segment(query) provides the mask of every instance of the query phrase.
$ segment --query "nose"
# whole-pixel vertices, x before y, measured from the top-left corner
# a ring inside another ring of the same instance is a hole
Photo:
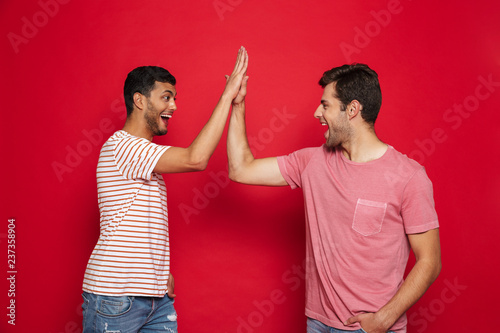
[[[170,108],[168,108],[172,111],[176,111],[177,109],[177,107],[174,99],[172,99],[171,102]]]
[[[322,116],[322,112],[323,108],[321,104],[320,104],[314,113],[314,117],[318,119]]]

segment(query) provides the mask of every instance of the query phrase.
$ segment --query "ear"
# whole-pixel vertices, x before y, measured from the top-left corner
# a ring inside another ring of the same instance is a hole
[[[350,120],[358,116],[359,115],[360,117],[360,113],[362,109],[362,105],[356,100],[352,100],[347,107],[347,112],[349,119]]]
[[[135,92],[133,96],[133,101],[136,108],[140,110],[144,110],[147,104],[146,97],[140,93],[139,92]]]

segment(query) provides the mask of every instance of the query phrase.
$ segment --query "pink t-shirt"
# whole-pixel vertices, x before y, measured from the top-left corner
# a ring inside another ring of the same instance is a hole
[[[305,202],[306,222],[306,315],[329,326],[340,329],[359,329],[360,325],[347,327],[342,324],[350,317],[367,312],[376,312],[393,297],[401,285],[410,250],[407,234],[419,233],[439,227],[437,215],[434,206],[432,184],[421,165],[398,152],[391,145],[381,158],[365,163],[358,163],[348,160],[339,148],[333,149],[322,147],[302,149],[287,156],[278,157],[279,168],[284,178],[292,188],[302,187]],[[404,314],[390,330],[405,333],[407,320]]]

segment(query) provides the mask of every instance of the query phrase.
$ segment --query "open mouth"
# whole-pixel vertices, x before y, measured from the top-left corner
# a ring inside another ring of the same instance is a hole
[[[160,115],[161,117],[163,122],[167,127],[169,119],[173,116],[170,114],[162,114]]]
[[[324,132],[324,137],[327,138],[328,136],[329,131],[328,126],[329,125],[325,122],[320,122],[322,126],[327,126],[327,129],[325,133]]]

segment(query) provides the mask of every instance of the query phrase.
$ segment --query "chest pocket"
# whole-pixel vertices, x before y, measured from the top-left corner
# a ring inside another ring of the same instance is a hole
[[[364,236],[368,236],[376,234],[380,232],[382,227],[387,207],[387,203],[380,202],[361,199],[358,199],[354,215],[352,224],[352,228],[359,233]]]

